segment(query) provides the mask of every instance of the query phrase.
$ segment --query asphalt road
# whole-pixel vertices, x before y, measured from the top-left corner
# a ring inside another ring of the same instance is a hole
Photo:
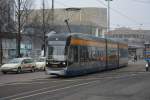
[[[75,77],[69,78],[64,78],[49,76],[45,75],[44,72],[29,73],[19,74],[14,74],[0,75],[0,100],[150,100],[150,72],[145,72],[144,65],[141,61],[136,63],[132,63],[127,67],[120,69],[98,73]]]

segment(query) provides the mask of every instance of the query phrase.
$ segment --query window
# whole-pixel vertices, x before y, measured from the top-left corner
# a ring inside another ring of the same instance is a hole
[[[34,61],[31,59],[24,59],[24,61],[22,62],[27,63],[32,63]]]
[[[89,59],[89,54],[88,47],[86,46],[80,46],[80,51],[79,49],[80,53],[80,62],[87,62]]]
[[[78,55],[79,57],[78,51],[78,47],[76,46],[71,46],[69,50],[69,57],[68,58],[70,59],[67,59],[71,62],[78,62]]]

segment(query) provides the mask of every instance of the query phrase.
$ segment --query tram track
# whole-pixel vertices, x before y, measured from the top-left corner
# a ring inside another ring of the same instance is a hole
[[[25,91],[18,93],[13,94],[9,96],[5,96],[1,98],[0,99],[1,100],[8,100],[12,99],[16,100],[25,98],[32,97],[39,95],[41,95],[49,93],[56,92],[61,90],[75,88],[79,86],[89,85],[87,83],[91,84],[92,83],[102,80],[107,79],[115,79],[128,77],[132,77],[138,75],[139,75],[139,73],[135,74],[134,73],[130,74],[127,73],[122,75],[121,73],[121,75],[117,73],[118,74],[111,73],[110,74],[106,76],[103,74],[84,76],[72,78],[62,79],[63,78],[51,79],[53,80],[49,79],[43,79],[43,80],[41,79],[39,83],[39,85],[41,85],[40,83],[42,80],[43,84],[45,84],[47,85],[38,89]],[[35,83],[38,84],[38,82],[36,82],[40,80],[36,80],[36,81],[31,82],[31,84],[26,84],[27,82],[22,85],[27,85],[27,86],[30,85],[35,85]],[[20,84],[16,84],[17,86]],[[15,85],[14,83],[13,86]],[[30,80],[29,82],[30,83]]]
[[[27,96],[32,94],[32,95],[36,94],[45,93],[47,91],[49,91],[58,90],[62,88],[63,89],[62,87],[75,86],[73,85],[77,86],[75,85],[79,86],[77,85],[85,82],[85,84],[92,79],[88,79],[86,80],[59,80],[57,81],[45,82],[45,84],[49,84],[49,86],[39,88],[39,89],[32,90],[16,93],[9,96],[7,96],[0,98],[0,100],[10,100],[11,99],[12,100],[14,98],[19,98],[23,96]],[[16,83],[17,87],[19,87],[18,84],[17,85]],[[93,79],[91,80],[96,80],[94,79]],[[29,85],[28,83],[27,87]],[[14,87],[14,84],[13,85]]]

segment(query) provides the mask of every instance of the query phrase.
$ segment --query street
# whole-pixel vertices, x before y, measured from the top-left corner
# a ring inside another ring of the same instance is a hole
[[[0,0],[0,100],[150,100],[150,19],[150,15],[149,11],[150,7],[150,0]]]
[[[15,74],[11,73],[6,75],[0,74],[0,100],[150,100],[150,94],[149,96],[150,90],[149,91],[150,85],[150,72],[146,72],[145,69],[144,63],[143,61],[139,61],[135,63],[129,62],[129,66],[123,68],[110,71],[106,71],[98,73],[85,75],[86,76],[82,76],[67,78],[57,77],[45,75],[45,73],[43,72],[28,73],[19,74]]]

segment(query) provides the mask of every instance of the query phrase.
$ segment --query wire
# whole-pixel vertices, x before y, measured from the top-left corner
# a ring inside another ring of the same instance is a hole
[[[58,4],[65,6],[63,7],[71,8],[72,8],[72,7],[65,4],[59,1],[54,0],[56,1],[54,2],[60,3]]]
[[[121,12],[111,7],[110,8],[111,10],[125,18],[139,25],[142,23],[138,24],[140,23],[136,20],[130,17],[125,14],[124,14]],[[54,1],[58,3],[60,3],[58,4],[65,6],[63,7],[71,8],[71,6],[65,4],[57,0]],[[107,7],[107,4],[106,4],[100,0],[95,0],[104,6]],[[137,2],[141,2],[144,3],[142,2],[146,3],[146,2],[150,3],[149,1],[135,0],[133,1]]]
[[[140,0],[132,0],[132,1],[140,3],[149,4],[150,4],[150,1]]]
[[[124,14],[121,12],[111,7],[110,8],[111,10],[119,14],[123,17],[137,24],[139,24],[139,22],[132,18],[131,18],[125,14]],[[106,7],[108,6],[103,2],[99,0],[95,0],[98,2],[102,4]]]

